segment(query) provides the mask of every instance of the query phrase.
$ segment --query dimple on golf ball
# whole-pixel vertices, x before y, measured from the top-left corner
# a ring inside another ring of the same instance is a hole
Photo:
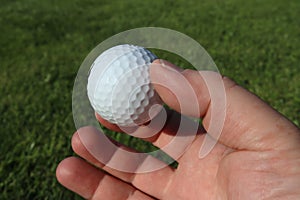
[[[112,47],[105,51],[96,58],[91,67],[88,79],[87,89],[88,97],[93,108],[102,118],[114,124],[121,126],[131,126],[140,125],[150,121],[153,117],[159,113],[162,107],[162,101],[154,89],[150,82],[150,77],[149,73],[150,65],[157,57],[151,52],[149,50],[139,46],[125,44]]]

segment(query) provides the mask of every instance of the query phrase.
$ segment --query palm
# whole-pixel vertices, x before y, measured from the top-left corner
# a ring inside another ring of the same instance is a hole
[[[201,135],[196,139],[194,143],[190,148],[178,161],[179,164],[174,176],[169,184],[168,188],[165,189],[165,194],[164,199],[213,199],[218,196],[221,197],[227,192],[224,186],[224,179],[226,175],[225,171],[227,167],[222,164],[232,150],[229,148],[221,144],[217,144],[209,155],[202,159],[198,158],[199,150],[199,142],[201,145],[204,135]]]
[[[288,157],[291,158],[291,153],[287,152],[265,151],[266,152],[238,151],[233,150],[221,144],[217,144],[209,155],[203,159],[198,159],[199,148],[198,144],[203,140],[201,135],[191,147],[179,160],[179,166],[175,173],[174,177],[169,184],[168,188],[165,189],[165,195],[163,199],[256,199],[262,199],[267,198],[274,199],[282,195],[287,199],[294,197],[298,194],[287,192],[289,187],[283,187],[290,185],[299,186],[300,175],[298,170],[297,177],[291,170],[292,166],[298,166],[300,156],[296,157],[291,161]],[[282,190],[274,191],[272,190],[280,186]],[[286,185],[282,184],[283,180],[290,183]]]
[[[212,197],[223,195],[225,189],[222,182],[224,180],[225,172],[224,174],[225,166],[221,164],[226,158],[231,149],[219,144],[216,145],[213,150],[209,155],[202,159],[198,159],[199,149],[199,145],[203,138],[202,134],[194,143],[190,148],[178,161],[179,165],[171,182],[165,192],[165,199],[215,199]]]

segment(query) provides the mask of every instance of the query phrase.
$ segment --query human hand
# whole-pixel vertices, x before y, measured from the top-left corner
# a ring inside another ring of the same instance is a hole
[[[166,200],[185,199],[256,199],[300,199],[300,131],[297,127],[257,97],[236,84],[228,78],[222,78],[214,72],[199,72],[191,70],[182,70],[167,62],[162,66],[159,61],[155,61],[155,66],[151,67],[151,80],[156,83],[154,87],[165,103],[178,112],[170,114],[167,123],[161,131],[154,136],[144,139],[161,148],[173,139],[178,126],[181,110],[178,102],[175,97],[179,94],[169,90],[169,88],[176,87],[180,91],[185,91],[184,85],[179,80],[179,76],[185,77],[190,83],[197,95],[197,100],[201,108],[200,112],[194,112],[193,107],[188,100],[181,102],[181,107],[188,106],[192,109],[185,110],[182,114],[202,118],[204,129],[200,128],[193,142],[178,160],[178,169],[167,167],[148,173],[126,173],[110,168],[93,157],[80,139],[79,134],[93,135],[100,134],[95,128],[89,127],[82,128],[73,135],[72,142],[73,150],[82,158],[70,157],[62,161],[57,168],[57,178],[61,184],[87,199],[162,199]],[[215,139],[217,143],[209,154],[203,158],[199,158],[199,150],[203,142],[212,120],[219,120],[211,118],[211,99],[209,93],[209,85],[205,84],[204,79],[212,83],[219,80],[223,81],[227,98],[226,105],[225,122],[220,137]],[[110,124],[97,115],[97,119],[105,126],[116,131],[122,131],[115,125]],[[89,146],[101,149],[99,141],[91,140]],[[172,151],[167,153],[172,156]],[[128,150],[128,148],[119,146]]]

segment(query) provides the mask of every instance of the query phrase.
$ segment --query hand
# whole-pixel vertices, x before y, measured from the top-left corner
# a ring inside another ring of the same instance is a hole
[[[256,200],[263,199],[300,199],[300,132],[297,127],[257,97],[236,84],[232,81],[213,72],[201,72],[190,70],[182,70],[167,62],[157,60],[151,68],[151,78],[153,82],[162,84],[155,84],[155,88],[164,102],[176,111],[181,112],[178,102],[174,96],[181,95],[168,89],[174,87],[181,91],[185,91],[184,85],[179,80],[179,76],[185,77],[192,86],[197,95],[197,101],[202,109],[198,112],[194,111],[188,100],[181,102],[182,107],[188,106],[192,109],[185,110],[183,114],[202,118],[204,130],[200,128],[194,141],[178,160],[178,169],[167,167],[153,172],[138,174],[121,172],[108,167],[96,160],[83,144],[77,131],[72,138],[72,146],[74,150],[81,158],[71,157],[62,161],[57,168],[57,178],[61,184],[87,199],[114,199],[118,200],[127,199],[161,199],[165,200],[212,199],[252,199]],[[226,105],[226,116],[222,133],[212,151],[203,158],[199,158],[199,150],[206,135],[205,130],[210,128],[212,112],[211,106],[213,102],[208,93],[212,83],[221,79],[224,84],[227,98]],[[162,147],[171,140],[177,127],[179,114],[175,112],[169,116],[168,123],[159,134],[146,139],[158,147]],[[80,128],[80,134],[99,134],[96,129],[89,127]],[[105,126],[113,130],[120,131],[118,127],[109,123],[97,116],[98,120]],[[100,141],[91,141],[91,146],[97,146],[101,152],[101,146],[96,145]],[[208,85],[205,84],[205,80],[210,80]]]

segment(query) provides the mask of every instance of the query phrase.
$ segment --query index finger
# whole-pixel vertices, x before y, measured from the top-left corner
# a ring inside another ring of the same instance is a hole
[[[189,116],[195,116],[203,118],[203,126],[212,137],[225,145],[235,149],[260,150],[272,149],[276,148],[281,149],[293,148],[299,145],[300,138],[299,129],[283,116],[272,108],[258,97],[240,86],[228,78],[222,76],[216,72],[208,71],[204,71],[186,70],[181,72],[174,69],[174,64],[170,67],[167,62],[160,60],[155,60],[150,68],[150,76],[156,90],[164,102],[172,108]],[[197,112],[197,109],[193,109],[196,105],[190,104],[190,94],[186,92],[185,85],[181,81],[183,75],[189,83],[197,95],[197,102],[200,108],[200,112]],[[224,124],[219,135],[215,135],[209,130],[215,127],[213,123],[224,119]],[[226,99],[219,97],[215,87],[220,84],[224,84]],[[225,101],[225,110],[221,110],[216,106],[216,101]],[[176,97],[180,97],[184,100],[179,103]],[[181,110],[183,106],[191,108],[189,109]],[[217,95],[212,98],[211,93]]]

